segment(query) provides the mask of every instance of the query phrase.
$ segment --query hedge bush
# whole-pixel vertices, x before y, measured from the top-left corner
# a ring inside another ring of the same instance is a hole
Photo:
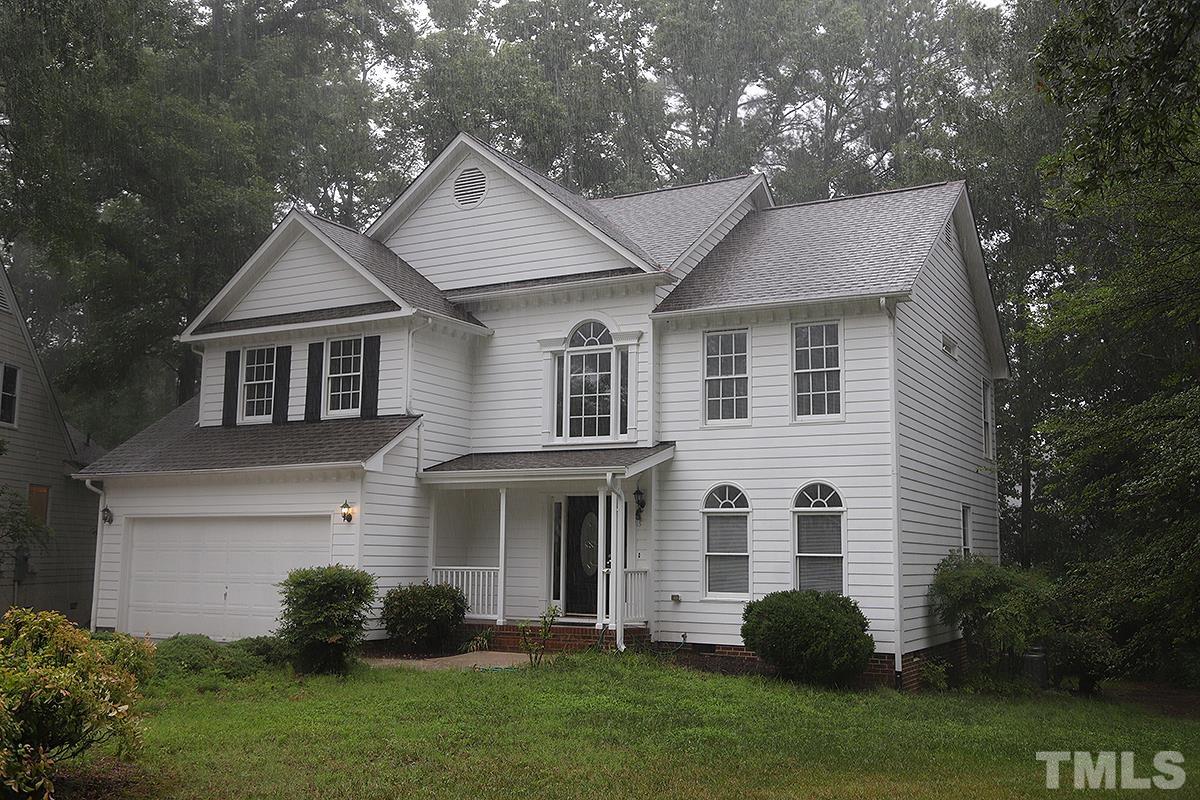
[[[367,572],[341,565],[294,569],[280,585],[283,597],[278,636],[292,656],[294,666],[301,672],[334,673],[343,674],[348,671],[355,651],[363,640],[368,611],[376,596],[374,577]]]
[[[101,742],[116,741],[124,750],[137,744],[139,736],[133,709],[137,696],[137,680],[133,671],[148,672],[152,658],[149,645],[129,637],[115,637],[107,642],[94,639],[59,613],[12,608],[0,621],[0,795],[48,798],[53,794],[53,776],[62,760],[78,756]]]
[[[158,672],[165,677],[174,677],[194,675],[217,675],[234,680],[241,680],[261,671],[268,665],[264,659],[236,642],[226,645],[199,634],[184,634],[174,636],[161,642],[157,649]]]
[[[787,678],[825,685],[843,685],[858,677],[864,671],[875,648],[873,639],[867,632],[868,622],[854,601],[839,594],[794,590],[775,592],[747,604],[743,617],[742,636],[747,647]]]
[[[425,652],[441,652],[453,644],[469,606],[461,589],[447,585],[432,585],[425,582],[395,588],[386,593],[383,603],[382,620],[388,634],[395,644],[409,650]]]

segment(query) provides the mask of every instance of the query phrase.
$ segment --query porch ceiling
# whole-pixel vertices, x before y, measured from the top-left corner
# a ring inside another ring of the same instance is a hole
[[[576,480],[594,478],[603,480],[609,472],[619,477],[631,477],[673,458],[674,442],[661,442],[652,446],[642,447],[544,450],[468,454],[430,467],[421,473],[422,480],[428,483],[488,484],[509,483],[516,481]]]

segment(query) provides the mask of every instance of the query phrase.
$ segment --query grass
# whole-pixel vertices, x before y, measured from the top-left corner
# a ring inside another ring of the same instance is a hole
[[[107,789],[102,796],[181,798],[356,798],[600,797],[611,798],[1001,798],[1049,796],[1037,750],[1134,750],[1143,775],[1155,750],[1180,750],[1189,760],[1200,751],[1200,722],[1163,717],[1131,705],[1054,696],[1008,699],[951,693],[908,695],[886,690],[858,693],[825,692],[766,679],[710,675],[664,666],[650,657],[591,655],[565,659],[541,669],[474,673],[360,669],[349,677],[297,679],[280,671],[216,688],[194,680],[152,685],[147,696],[145,747],[137,761],[142,779]],[[113,768],[102,758],[82,768],[82,775]]]

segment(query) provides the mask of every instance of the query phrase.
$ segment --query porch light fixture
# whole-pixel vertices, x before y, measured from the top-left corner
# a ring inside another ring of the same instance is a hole
[[[634,497],[636,507],[635,516],[635,520],[640,523],[642,519],[642,514],[646,504],[645,494],[639,485],[635,490]]]
[[[348,501],[343,502],[339,509],[344,522],[349,523],[353,520],[352,508]]]
[[[104,524],[112,524],[114,520],[114,515],[109,507],[105,506],[101,512],[101,517]]]

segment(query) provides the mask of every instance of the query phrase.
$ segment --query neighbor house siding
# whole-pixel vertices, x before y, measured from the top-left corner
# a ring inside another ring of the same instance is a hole
[[[939,239],[915,285],[911,301],[897,305],[896,322],[897,395],[902,581],[906,651],[920,649],[952,639],[957,634],[936,623],[929,608],[928,590],[936,565],[951,551],[961,547],[960,509],[963,504],[971,505],[974,523],[973,551],[993,558],[998,557],[998,515],[995,465],[983,452],[981,386],[991,371],[958,239],[949,226]],[[946,355],[942,348],[943,332],[957,340],[957,356]]]
[[[632,265],[603,242],[544,199],[523,187],[494,165],[472,156],[466,159],[438,184],[387,240],[388,245],[438,287],[449,289],[608,270]],[[466,209],[456,206],[451,192],[455,178],[465,165],[481,168],[488,177],[487,195],[479,205]]]
[[[792,501],[799,488],[814,480],[828,482],[840,491],[847,507],[846,593],[857,601],[869,620],[877,651],[892,652],[895,643],[894,498],[889,408],[888,319],[874,305],[847,309],[833,308],[754,316],[723,315],[717,320],[660,323],[656,331],[662,439],[676,442],[675,458],[658,469],[654,564],[655,637],[676,642],[685,634],[691,643],[739,644],[744,602],[704,598],[701,506],[708,489],[726,482],[742,487],[751,504],[751,596],[795,587]],[[841,320],[845,420],[792,422],[792,321]],[[702,332],[734,327],[750,327],[750,425],[705,428],[701,414]]]
[[[11,603],[60,611],[76,622],[87,623],[90,607],[98,497],[71,478],[73,451],[54,412],[51,398],[38,370],[36,358],[26,337],[15,300],[8,292],[7,279],[0,274],[0,293],[7,302],[0,310],[0,362],[19,367],[16,427],[0,424],[0,440],[5,441],[6,451],[0,458],[0,484],[10,487],[20,498],[26,498],[30,484],[50,487],[48,528],[52,531],[46,541],[34,544],[30,553],[30,573],[22,584],[16,585],[13,558],[0,559],[0,609]]]
[[[311,233],[305,230],[223,319],[238,320],[296,312],[383,301],[387,299],[371,282]]]

